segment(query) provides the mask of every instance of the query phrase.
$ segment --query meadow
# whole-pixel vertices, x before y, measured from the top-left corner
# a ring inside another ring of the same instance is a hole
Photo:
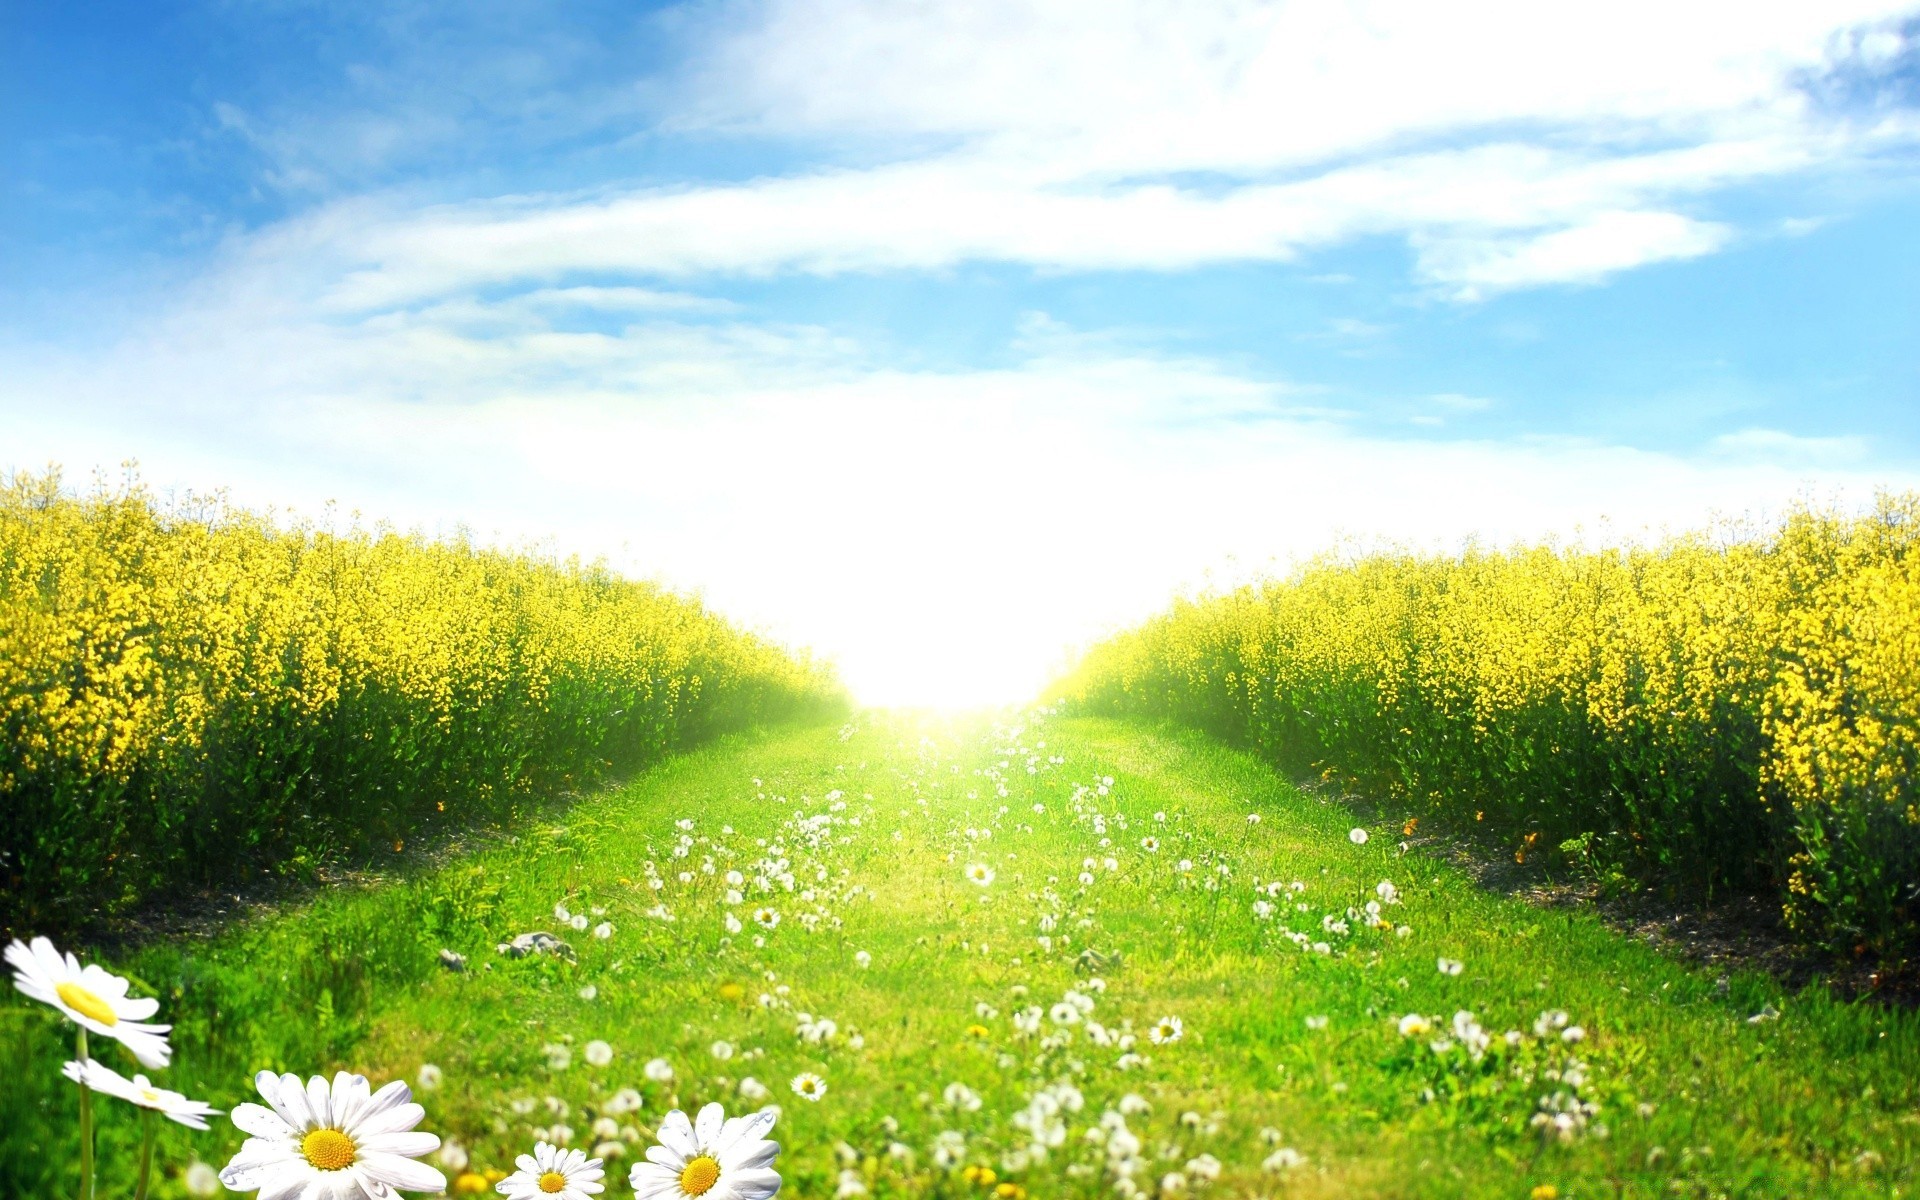
[[[1808,949],[1873,968],[1875,982],[1912,981],[1920,967],[1920,496],[1885,497],[1864,516],[1802,508],[1773,528],[1726,528],[1613,551],[1549,545],[1443,554],[1390,551],[1324,557],[1281,579],[1176,604],[1164,614],[1095,648],[1055,693],[1087,712],[1190,724],[1386,806],[1422,829],[1470,833],[1522,861],[1549,862],[1614,894],[1649,889],[1678,900],[1758,897]]]
[[[1015,725],[937,725],[895,716],[720,739],[577,804],[560,823],[525,823],[443,865],[336,889],[203,940],[159,943],[114,961],[176,1026],[166,1085],[225,1109],[250,1098],[253,1070],[351,1070],[412,1083],[453,1193],[479,1194],[543,1137],[604,1158],[612,1197],[670,1109],[719,1101],[730,1114],[775,1105],[786,1194],[811,1197],[1304,1196],[1898,1196],[1920,1186],[1920,1022],[1914,1013],[1788,991],[1759,975],[1720,979],[1617,936],[1587,912],[1539,909],[1482,891],[1458,871],[1403,848],[1394,825],[1356,829],[1344,808],[1205,736],[1037,712]],[[58,1075],[69,1037],[54,1011],[14,995],[0,1005],[0,1195],[72,1193],[74,1089]],[[165,1125],[152,1196],[183,1197],[238,1149],[242,1134],[219,1117],[205,1134]],[[137,1128],[128,1107],[101,1113],[102,1196],[128,1194]],[[564,938],[571,953],[509,957],[496,946],[535,929]],[[465,956],[465,971],[441,965],[442,949]]]
[[[1920,719],[1920,499],[1889,500],[1864,519],[1803,512],[1773,530],[1609,553],[1560,548],[1323,560],[1272,584],[1190,602],[1093,650],[1046,706],[996,721],[850,711],[831,671],[712,616],[693,600],[577,562],[352,526],[342,533],[203,502],[164,504],[133,486],[71,496],[52,477],[19,477],[0,493],[0,844],[6,937],[45,935],[128,981],[0,998],[0,1196],[208,1197],[262,1120],[260,1072],[351,1073],[412,1089],[403,1190],[490,1196],[541,1142],[602,1161],[610,1198],[636,1194],[626,1171],[676,1140],[675,1110],[771,1118],[787,1195],[1047,1200],[1056,1197],[1897,1197],[1920,1187],[1920,1012],[1673,961],[1579,908],[1542,908],[1483,889],[1420,834],[1446,828],[1616,892],[1766,897],[1808,945],[1898,978],[1912,966],[1920,858],[1913,790]],[[109,1020],[78,1045],[70,1021],[111,1003],[170,1025],[171,1057],[152,1082],[221,1111],[204,1131],[167,1122],[62,1076],[70,1056],[129,1071],[139,1033]],[[126,935],[141,911],[265,875],[308,884],[196,933]],[[684,1173],[659,1196],[762,1200]],[[312,1165],[359,1153],[350,1137],[297,1150]],[[85,1194],[83,1146],[94,1149],[101,1190]]]
[[[123,915],[264,875],[302,878],[514,815],[729,730],[844,711],[845,697],[830,671],[708,613],[697,601],[580,561],[370,528],[294,522],[200,497],[164,503],[132,481],[75,495],[55,475],[18,475],[0,484],[0,932],[101,931]]]

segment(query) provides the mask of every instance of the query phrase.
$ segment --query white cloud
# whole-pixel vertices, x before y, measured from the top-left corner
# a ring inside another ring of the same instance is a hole
[[[1605,212],[1575,226],[1504,242],[1490,239],[1418,241],[1420,273],[1436,282],[1452,285],[1457,299],[1474,300],[1493,292],[1553,282],[1592,283],[1629,268],[1660,262],[1696,258],[1718,249],[1731,238],[1731,230],[1723,225],[1695,221],[1677,214],[1661,212]]]
[[[1504,288],[1593,280],[1646,263],[1701,256],[1728,243],[1730,233],[1693,210],[1722,188],[1847,160],[1914,139],[1913,113],[1896,105],[1835,112],[1818,100],[1837,81],[1872,84],[1907,47],[1900,23],[1920,11],[1914,0],[1542,4],[1513,0],[1438,5],[1425,1],[982,0],[965,5],[900,5],[877,0],[755,0],[730,7],[676,123],[822,139],[860,137],[887,165],[668,196],[640,195],[568,222],[628,233],[636,269],[841,271],[938,267],[974,257],[1054,267],[1176,269],[1229,260],[1277,260],[1366,232],[1408,233],[1423,247],[1422,276],[1463,299]],[[521,224],[510,237],[519,253],[562,271],[568,257],[554,231]],[[373,274],[406,277],[408,263],[384,256]]]
[[[1248,184],[1217,194],[1160,183],[1096,186],[1050,180],[1034,169],[960,157],[701,188],[648,190],[609,199],[534,198],[386,213],[358,204],[354,220],[326,210],[262,243],[255,256],[284,252],[306,270],[327,263],[326,304],[347,313],[490,284],[557,281],[585,273],[687,279],[714,274],[942,269],[973,259],[1013,260],[1054,269],[1181,269],[1246,260],[1287,260],[1304,250],[1364,234],[1415,233],[1425,276],[1450,287],[1486,290],[1564,280],[1587,281],[1646,262],[1699,255],[1725,240],[1724,228],[1650,206],[1813,164],[1838,146],[1833,139],[1760,139],[1612,157],[1512,143],[1413,154],[1341,168],[1294,182]]]
[[[700,117],[788,132],[935,135],[985,141],[1014,154],[1066,154],[1080,164],[1115,173],[1197,170],[1245,172],[1330,159],[1426,136],[1523,122],[1633,140],[1647,133],[1695,137],[1792,124],[1804,114],[1799,79],[1888,59],[1895,23],[1915,7],[1901,0],[1617,1],[1549,4],[1493,0],[1438,5],[1422,0],[1215,0],[981,0],[963,5],[902,5],[880,0],[766,0],[736,5],[708,60]]]
[[[1816,468],[1854,465],[1869,460],[1871,449],[1866,439],[1859,436],[1803,436],[1767,428],[1750,428],[1715,437],[1709,447],[1713,453],[1726,459],[1783,465],[1792,468]]]
[[[1706,210],[1723,190],[1849,162],[1917,140],[1920,118],[1897,103],[1837,109],[1818,100],[1838,81],[1873,82],[1905,45],[1896,25],[1920,0],[1832,0],[1828,3],[1448,4],[1387,0],[1350,4],[1106,0],[930,5],[767,1],[691,13],[698,58],[667,105],[662,127],[714,137],[739,129],[791,138],[809,166],[742,182],[531,195],[422,208],[405,199],[343,201],[250,242],[244,254],[282,258],[281,275],[310,275],[332,305],[353,312],[496,285],[764,274],[944,269],[971,260],[1011,261],[1054,270],[1180,270],[1235,261],[1281,261],[1362,235],[1412,238],[1421,280],[1459,298],[1556,282],[1589,282],[1642,264],[1698,257],[1733,240]],[[220,115],[233,128],[252,128],[230,105]]]

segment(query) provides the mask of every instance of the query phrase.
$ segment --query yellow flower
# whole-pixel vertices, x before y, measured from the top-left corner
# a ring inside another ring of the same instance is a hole
[[[0,763],[0,804],[19,794],[117,796],[128,811],[168,814],[130,831],[78,804],[34,833],[34,857],[12,863],[33,891],[17,898],[28,913],[58,897],[135,904],[176,880],[146,871],[154,863],[187,872],[242,864],[191,852],[190,835],[208,828],[210,797],[244,815],[228,833],[239,844],[257,840],[247,820],[305,827],[309,815],[261,800],[288,794],[283,767],[319,757],[391,780],[381,789],[353,789],[344,776],[312,779],[300,792],[329,798],[326,828],[358,830],[357,846],[299,840],[288,854],[406,847],[423,821],[499,816],[553,781],[602,779],[616,745],[652,757],[693,725],[716,729],[838,708],[830,673],[662,588],[596,567],[377,530],[321,531],[211,505],[203,518],[156,502],[139,487],[75,497],[51,475],[0,480],[0,712],[9,752]],[[341,754],[337,713],[354,696],[379,696],[379,734]],[[258,741],[237,754],[221,740],[237,734]],[[471,781],[447,793],[445,779]],[[392,796],[420,797],[396,808]]]
[[[1530,1200],[1557,1200],[1560,1194],[1557,1186],[1550,1183],[1543,1183],[1532,1187],[1530,1194]]]
[[[470,1171],[458,1175],[454,1181],[451,1189],[455,1194],[466,1195],[482,1195],[491,1190],[492,1184],[486,1175]]]

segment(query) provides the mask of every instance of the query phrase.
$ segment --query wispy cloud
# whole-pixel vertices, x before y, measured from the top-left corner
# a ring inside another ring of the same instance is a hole
[[[676,24],[694,65],[653,87],[661,131],[721,138],[745,134],[834,150],[747,182],[636,187],[607,182],[584,194],[526,194],[422,208],[406,197],[321,210],[281,234],[306,269],[324,263],[329,303],[362,310],[503,283],[541,285],[609,275],[686,281],[712,275],[940,270],[971,261],[1015,262],[1051,270],[1184,270],[1222,263],[1280,261],[1366,235],[1406,236],[1417,250],[1416,280],[1458,300],[1553,283],[1590,283],[1638,266],[1707,255],[1735,241],[1736,231],[1712,209],[1724,190],[1861,160],[1920,139],[1920,117],[1899,99],[1896,67],[1910,51],[1899,21],[1920,10],[1914,0],[1838,0],[1825,4],[1462,5],[1108,2],[937,6],[770,1],[690,10]],[[221,120],[257,141],[285,140],[229,106]],[[387,154],[374,116],[353,136],[374,159]],[[406,115],[407,136],[432,138],[443,121]],[[274,170],[297,174],[301,159],[286,152]]]
[[[1820,161],[1807,141],[1766,140],[1608,158],[1509,144],[1415,155],[1334,170],[1294,184],[1249,184],[1218,195],[1162,184],[1092,186],[1049,179],[1034,170],[953,158],[881,168],[768,179],[742,185],[643,191],[613,199],[532,198],[380,214],[349,222],[323,211],[291,245],[309,266],[318,252],[336,271],[323,300],[340,311],[365,310],[486,285],[542,283],[609,273],[682,280],[714,275],[944,269],[971,260],[1014,261],[1059,270],[1180,270],[1240,261],[1286,261],[1307,250],[1367,234],[1414,234],[1422,276],[1463,296],[1540,283],[1588,282],[1644,263],[1699,256],[1725,243],[1730,231],[1656,206]]]
[[[1473,301],[1493,292],[1549,283],[1593,283],[1628,269],[1661,262],[1696,258],[1719,249],[1732,238],[1732,229],[1722,224],[1696,221],[1671,212],[1614,211],[1595,214],[1580,224],[1530,236],[1504,239],[1481,237],[1417,238],[1420,273],[1434,282],[1451,286],[1454,298]]]
[[[1764,428],[1748,428],[1714,438],[1710,448],[1718,457],[1745,462],[1776,464],[1799,469],[1853,466],[1869,460],[1872,450],[1867,439],[1860,436],[1805,436]]]

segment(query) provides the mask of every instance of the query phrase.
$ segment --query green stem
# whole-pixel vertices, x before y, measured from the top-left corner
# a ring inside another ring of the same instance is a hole
[[[80,1200],[93,1200],[94,1190],[94,1148],[91,1091],[84,1081],[85,1067],[89,1060],[87,1030],[81,1026],[77,1033],[77,1052],[82,1071],[79,1109],[81,1152],[80,1170],[81,1174]]]
[[[142,1136],[137,1183],[133,1200],[146,1200],[148,1190],[154,1140],[154,1110],[141,1108]]]

